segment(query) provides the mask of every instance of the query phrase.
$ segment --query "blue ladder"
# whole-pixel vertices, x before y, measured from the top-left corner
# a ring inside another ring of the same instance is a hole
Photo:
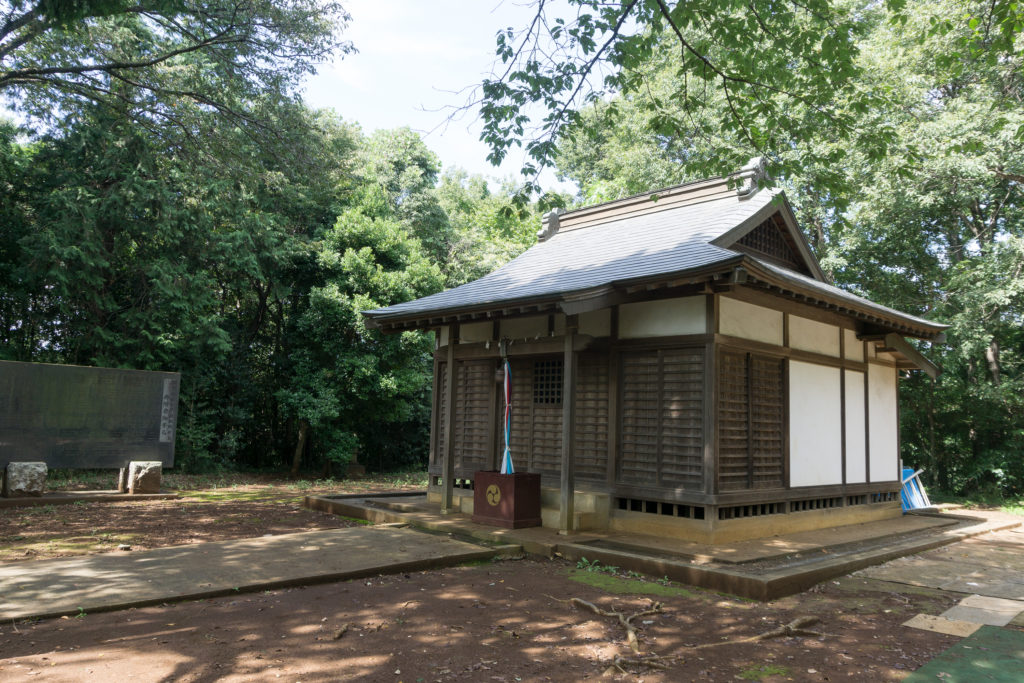
[[[925,490],[925,488],[919,477],[923,470],[916,471],[912,468],[903,468],[902,475],[901,506],[904,512],[915,509],[931,507],[931,503]]]

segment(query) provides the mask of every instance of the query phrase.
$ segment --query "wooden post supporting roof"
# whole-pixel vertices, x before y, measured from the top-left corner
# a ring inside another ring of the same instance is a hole
[[[455,457],[455,431],[456,417],[455,413],[456,379],[457,378],[455,352],[459,337],[459,326],[456,322],[449,327],[446,368],[445,369],[447,386],[445,432],[445,449],[442,455],[443,461],[442,487],[440,513],[447,514],[453,512]]]
[[[568,315],[566,319],[566,330],[564,348],[562,396],[562,438],[559,527],[559,534],[568,534],[574,530],[574,488],[575,484],[574,467],[575,435],[575,395],[577,363],[574,345],[578,324],[578,315]]]

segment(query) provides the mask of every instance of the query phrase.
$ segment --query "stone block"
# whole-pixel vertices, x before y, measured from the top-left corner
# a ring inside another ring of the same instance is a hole
[[[160,493],[162,471],[162,463],[158,461],[134,461],[129,464],[128,481],[128,493],[134,494]]]
[[[129,487],[128,485],[129,481],[129,467],[124,467],[119,469],[117,487],[118,493],[128,493]]]
[[[2,495],[9,498],[41,496],[44,490],[48,471],[46,463],[40,462],[9,462],[6,467],[3,478]]]

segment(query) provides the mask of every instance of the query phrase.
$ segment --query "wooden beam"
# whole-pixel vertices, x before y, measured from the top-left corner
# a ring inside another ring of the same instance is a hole
[[[575,479],[574,475],[575,427],[575,390],[576,384],[577,356],[574,346],[578,323],[578,316],[572,315],[566,317],[566,334],[564,340],[562,401],[562,443],[560,484],[559,534],[570,534],[574,529],[574,499]]]
[[[884,342],[886,346],[897,351],[917,367],[934,379],[942,372],[939,368],[919,352],[909,343],[899,335],[891,333],[885,336]]]
[[[454,494],[455,427],[456,421],[455,416],[456,376],[456,367],[455,350],[459,340],[459,324],[452,324],[449,329],[447,353],[446,378],[448,390],[446,405],[447,411],[445,431],[445,450],[443,457],[442,491],[441,496],[441,514],[448,514],[453,512]]]

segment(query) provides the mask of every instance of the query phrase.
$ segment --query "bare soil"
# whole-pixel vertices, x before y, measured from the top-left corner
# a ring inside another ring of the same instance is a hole
[[[917,612],[940,613],[956,600],[939,592],[895,593],[893,584],[851,578],[828,582],[807,593],[764,605],[699,590],[602,577],[597,586],[577,581],[595,577],[558,560],[524,559],[364,580],[29,623],[0,625],[0,680],[96,681],[386,681],[407,683],[462,681],[573,681],[591,679],[626,681],[897,681],[955,642],[955,638],[899,626]],[[663,612],[638,620],[643,650],[677,658],[667,670],[604,674],[616,654],[629,655],[622,630],[614,621],[571,606],[564,600],[577,596],[605,608],[630,612],[650,607],[652,597],[613,591],[645,589],[658,590]],[[728,643],[772,629],[801,616],[817,616],[822,637],[790,637],[743,644]]]
[[[915,613],[939,614],[963,596],[855,577],[826,582],[802,594],[770,603],[758,603],[597,567],[577,568],[563,561],[527,558],[441,570],[49,620],[0,624],[0,680],[94,681],[388,681],[394,683],[469,681],[573,681],[592,679],[623,681],[898,681],[958,639],[900,626]],[[422,482],[390,478],[355,482],[293,482],[271,477],[235,477],[212,480],[182,478],[168,482],[183,489],[181,500],[73,505],[0,510],[0,562],[17,561],[30,571],[36,559],[115,551],[118,542],[137,549],[348,526],[359,522],[301,509],[301,496],[315,492],[337,493],[422,487]],[[642,652],[662,655],[665,671],[623,665],[624,673],[608,666],[617,655],[632,656],[621,625],[570,604],[573,597],[628,614],[662,603],[661,612],[637,619]],[[758,642],[736,642],[810,615],[819,621],[806,627],[821,636],[775,638]]]
[[[350,481],[293,481],[266,475],[228,475],[216,477],[196,477],[173,475],[165,478],[166,490],[181,492],[182,498],[175,500],[108,503],[83,503],[0,509],[0,562],[43,559],[116,551],[120,544],[130,545],[133,551],[194,543],[235,539],[351,526],[360,522],[304,509],[301,504],[304,495],[319,493],[347,493],[424,488],[415,481],[381,477]],[[112,482],[89,480],[68,482],[62,490],[79,490]]]

